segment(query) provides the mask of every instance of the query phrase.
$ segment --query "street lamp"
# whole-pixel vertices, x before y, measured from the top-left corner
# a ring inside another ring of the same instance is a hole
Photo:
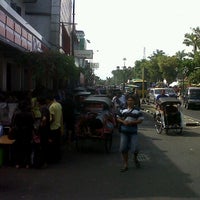
[[[121,68],[120,70],[120,66],[118,66],[116,67],[118,72],[122,72],[123,78],[123,91],[125,91],[125,86],[128,75],[127,77],[128,74],[126,73],[129,72],[131,68],[129,65],[128,69],[125,64],[126,60],[126,58],[123,58],[124,64],[125,65],[121,67]]]
[[[124,68],[126,65],[126,60],[128,59],[124,58],[123,57],[124,64]]]
[[[123,70],[123,91],[125,91],[125,76],[126,64],[126,60],[128,59],[124,58],[123,59],[124,63]]]
[[[72,7],[72,42],[71,47],[72,49],[71,52],[72,50],[71,54],[74,58],[74,47],[75,33],[75,0],[73,0]]]
[[[144,103],[144,64],[142,67],[142,103]]]

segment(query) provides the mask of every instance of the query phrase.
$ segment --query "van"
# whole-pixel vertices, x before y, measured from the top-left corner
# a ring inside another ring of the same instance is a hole
[[[200,107],[200,87],[188,87],[185,92],[184,97],[184,107],[187,109],[191,109],[193,107]]]

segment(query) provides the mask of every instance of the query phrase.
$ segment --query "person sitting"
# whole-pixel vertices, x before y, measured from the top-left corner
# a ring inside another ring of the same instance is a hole
[[[156,101],[156,109],[162,110],[163,109],[159,106],[158,101],[159,99],[164,97],[168,97],[168,95],[166,95],[165,89],[162,89],[160,94],[157,96]]]
[[[161,119],[163,123],[164,125],[165,123],[163,110],[163,107],[162,106],[158,104],[159,99],[164,97],[168,97],[165,92],[165,89],[162,89],[160,94],[157,96],[156,101],[156,112],[154,114],[154,118],[155,120],[158,116],[162,118]]]
[[[165,89],[162,89],[160,94],[157,96],[156,100],[157,102],[160,98],[164,97],[168,97],[168,95],[166,95],[166,93]]]

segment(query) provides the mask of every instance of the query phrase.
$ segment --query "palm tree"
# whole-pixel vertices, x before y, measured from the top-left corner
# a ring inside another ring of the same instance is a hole
[[[185,38],[183,42],[183,44],[185,44],[187,46],[192,46],[193,48],[193,53],[195,54],[200,48],[200,28],[198,27],[196,28],[194,28],[192,29],[193,33],[187,33],[185,34]]]
[[[176,55],[177,59],[179,59],[181,61],[189,54],[185,53],[185,50],[180,51],[176,52],[175,57]]]

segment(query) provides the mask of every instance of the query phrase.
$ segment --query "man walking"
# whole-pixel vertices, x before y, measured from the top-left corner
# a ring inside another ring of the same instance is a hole
[[[136,102],[136,98],[132,96],[128,96],[127,101],[127,108],[121,110],[121,116],[117,118],[117,122],[121,123],[121,128],[120,133],[121,131],[120,140],[120,151],[122,155],[123,165],[123,166],[120,171],[124,172],[128,170],[128,154],[129,150],[134,156],[134,161],[136,165],[136,167],[140,167],[140,164],[138,160],[138,154],[139,150],[138,143],[138,124],[142,123],[143,119],[144,119],[142,113],[139,109],[134,106]]]

